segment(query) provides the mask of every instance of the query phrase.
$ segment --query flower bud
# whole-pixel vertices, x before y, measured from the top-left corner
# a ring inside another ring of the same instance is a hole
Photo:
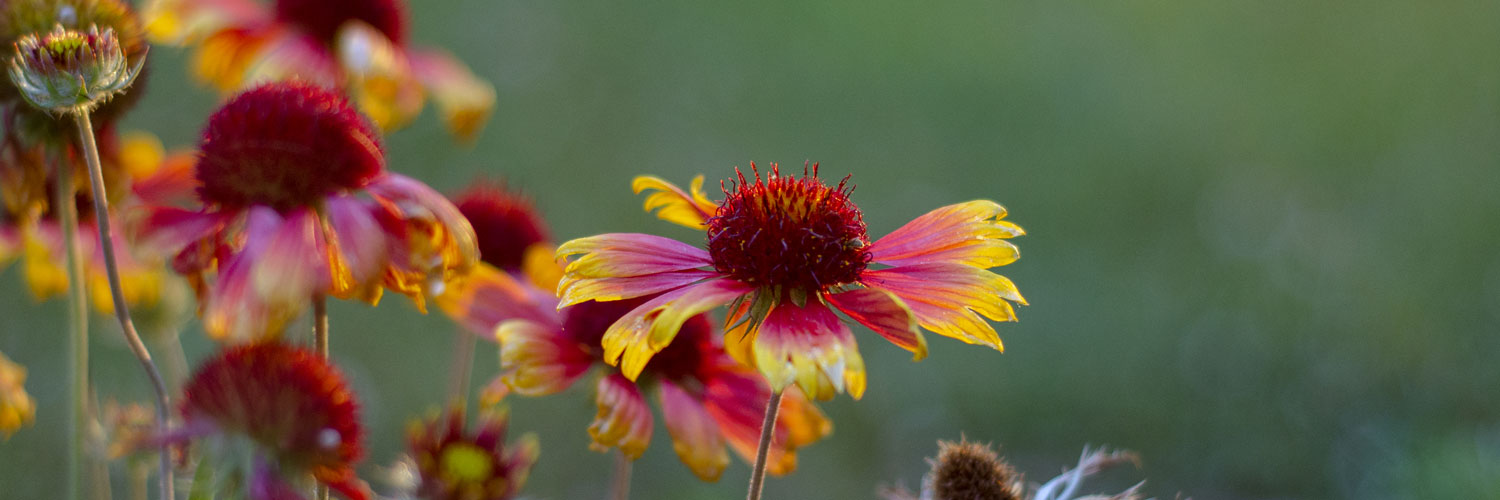
[[[16,52],[11,61],[10,76],[23,97],[37,107],[54,112],[71,112],[90,109],[129,87],[142,70],[144,57],[130,65],[113,29],[107,28],[101,32],[96,25],[91,25],[87,31],[68,30],[57,24],[52,31],[44,34],[28,34],[15,43]]]

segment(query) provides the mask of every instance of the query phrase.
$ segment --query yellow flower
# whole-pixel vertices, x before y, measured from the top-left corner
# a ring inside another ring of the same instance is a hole
[[[23,387],[26,376],[26,369],[20,365],[13,362],[0,352],[0,433],[7,439],[18,429],[33,422],[35,415],[35,403]]]

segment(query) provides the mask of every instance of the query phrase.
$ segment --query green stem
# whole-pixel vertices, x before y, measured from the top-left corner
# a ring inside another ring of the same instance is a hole
[[[451,401],[467,408],[467,397],[469,393],[472,375],[474,353],[477,346],[477,336],[465,331],[459,331],[454,343],[450,369],[449,392]]]
[[[313,296],[314,332],[314,338],[315,348],[319,355],[326,360],[330,358],[329,335],[329,326],[326,295],[319,293]],[[315,500],[330,500],[330,490],[326,485],[319,483],[315,489]]]
[[[57,187],[54,203],[62,225],[66,258],[68,289],[67,315],[68,319],[68,374],[72,396],[69,417],[66,498],[76,500],[81,499],[85,453],[84,437],[87,433],[87,418],[89,391],[88,306],[83,274],[82,251],[78,241],[78,214],[74,199],[75,189],[72,168],[60,163],[56,165]]]
[[[763,419],[757,454],[751,478],[747,500],[759,500],[761,496],[769,451],[769,447],[774,434],[775,424],[783,392],[779,390],[774,390],[769,398]]]
[[[79,108],[74,114],[85,158],[89,168],[95,220],[98,230],[116,317],[120,324],[129,346],[149,378],[156,396],[155,401],[158,432],[162,435],[168,434],[169,398],[165,384],[147,349],[133,324],[123,293],[113,241],[104,180],[88,108]],[[160,499],[173,500],[173,475],[170,446],[163,446],[160,453]]]

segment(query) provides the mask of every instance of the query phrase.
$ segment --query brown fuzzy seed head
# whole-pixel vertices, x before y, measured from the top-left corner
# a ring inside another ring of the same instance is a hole
[[[1012,488],[1015,472],[987,445],[965,441],[956,443],[939,441],[940,450],[929,479],[935,500],[1017,500],[1021,497]]]

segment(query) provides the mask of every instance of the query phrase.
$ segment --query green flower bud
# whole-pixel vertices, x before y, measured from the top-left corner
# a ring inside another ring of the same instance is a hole
[[[144,57],[130,65],[112,28],[101,31],[94,24],[85,32],[70,30],[57,25],[52,31],[42,35],[28,34],[15,43],[16,52],[11,61],[10,76],[23,97],[38,108],[59,113],[91,109],[129,87],[142,70]]]

